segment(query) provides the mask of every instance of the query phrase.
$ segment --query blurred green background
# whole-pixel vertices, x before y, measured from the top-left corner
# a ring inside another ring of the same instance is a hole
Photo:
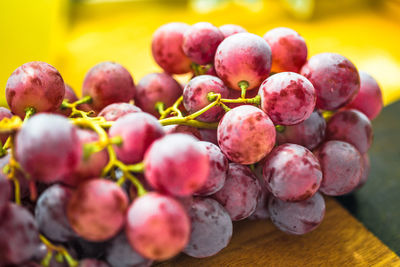
[[[400,98],[400,0],[347,0],[275,0],[176,0],[172,1],[130,0],[15,0],[11,1],[0,1],[0,59],[0,105],[6,105],[4,91],[8,77],[17,67],[26,62],[36,60],[45,61],[55,66],[61,73],[65,80],[79,95],[84,76],[90,67],[101,61],[110,60],[116,61],[128,68],[136,82],[147,73],[161,70],[152,58],[150,46],[153,32],[162,24],[174,21],[182,21],[191,24],[201,21],[208,21],[218,26],[229,23],[239,24],[248,30],[261,36],[269,29],[280,26],[292,27],[306,39],[310,56],[322,52],[337,52],[349,58],[360,69],[370,72],[379,82],[384,92],[385,105]],[[185,80],[189,76],[184,76],[177,79]]]

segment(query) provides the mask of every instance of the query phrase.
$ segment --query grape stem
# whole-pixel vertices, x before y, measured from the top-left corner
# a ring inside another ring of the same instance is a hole
[[[180,104],[181,104],[183,100],[183,96],[180,96],[173,105],[165,110],[161,113],[160,120],[161,120],[167,117],[171,112],[175,112],[177,117],[183,117],[182,113],[178,108]]]
[[[238,85],[241,90],[241,98],[244,99],[245,99],[247,88],[248,90],[249,84],[248,82],[243,80],[243,81],[238,82]]]
[[[95,112],[91,111],[87,112],[77,109],[77,106],[83,104],[92,102],[92,98],[89,96],[84,96],[83,98],[76,101],[72,103],[69,103],[68,100],[63,100],[63,101],[60,108],[63,109],[71,109],[71,112],[70,117],[80,116],[81,117],[86,118],[93,114]]]
[[[7,174],[7,178],[13,181],[14,185],[14,192],[15,202],[17,205],[21,205],[20,190],[20,185],[19,181],[16,176],[16,173],[17,169],[21,170],[22,172],[22,169],[18,162],[16,161],[14,151],[14,135],[10,135],[9,139],[10,141],[10,151],[11,151],[9,163],[6,165],[2,171]]]
[[[63,256],[67,262],[69,266],[70,267],[77,267],[80,263],[72,257],[64,247],[55,245],[50,242],[46,237],[40,234],[39,236],[41,241],[44,243],[48,250],[49,251],[45,258],[43,259],[41,264],[46,267],[48,267],[53,254],[53,252],[57,252]]]

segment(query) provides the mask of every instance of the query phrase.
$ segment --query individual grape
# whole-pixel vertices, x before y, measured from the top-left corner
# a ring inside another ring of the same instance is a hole
[[[69,85],[65,84],[65,92],[63,100],[67,100],[69,102],[67,103],[72,103],[78,100],[78,98],[73,90]],[[65,109],[60,107],[57,111],[56,113],[69,117],[71,113],[71,109]]]
[[[193,113],[205,107],[211,103],[208,99],[208,94],[211,92],[221,94],[221,97],[224,98],[228,97],[229,92],[227,87],[224,84],[222,80],[217,77],[209,75],[201,75],[193,78],[189,82],[185,87],[183,91],[183,103],[186,109],[189,113]],[[223,108],[219,106],[214,106],[196,118],[198,120],[206,122],[214,122],[219,120],[223,116],[224,112]]]
[[[269,155],[268,155],[264,164],[263,175],[264,181],[268,189],[275,197],[285,201],[293,202],[302,201],[311,197],[317,192],[321,184],[322,177],[322,173],[320,165],[316,157],[307,149],[299,145],[293,144],[283,144],[273,149]]]
[[[103,117],[108,121],[115,121],[121,117],[127,114],[141,112],[142,110],[138,107],[129,103],[115,103],[109,105],[102,109],[98,115],[99,116]]]
[[[312,198],[298,202],[286,202],[273,197],[269,198],[269,212],[272,223],[280,230],[290,234],[299,235],[305,234],[317,228],[322,221],[325,214],[325,202],[322,196],[317,192]]]
[[[169,125],[163,126],[163,128],[166,134],[179,133],[187,134],[192,136],[199,140],[203,140],[202,139],[201,135],[198,129],[194,127],[185,125],[180,125],[176,124],[178,125]]]
[[[13,115],[10,110],[6,109],[8,108],[0,107],[0,121],[5,118],[11,118]],[[4,145],[7,140],[9,136],[9,133],[1,133],[0,136],[1,146]]]
[[[172,106],[177,99],[182,95],[183,90],[181,86],[174,78],[169,75],[165,73],[152,73],[143,77],[136,86],[135,104],[142,109],[142,110],[151,114],[158,118],[160,115],[155,106],[157,102],[163,102],[166,108]]]
[[[84,259],[80,261],[78,267],[108,267],[110,266],[106,263],[102,261],[95,259]]]
[[[272,149],[275,143],[276,132],[273,124],[269,117],[262,110],[250,105],[244,105],[235,108],[226,113],[220,122],[218,128],[218,142],[221,150],[227,157],[231,161],[242,164],[252,164],[257,162],[267,155]]]
[[[128,205],[128,199],[126,194],[118,185],[111,181],[102,179],[93,179],[81,184],[72,195],[68,204],[67,211],[67,215],[70,223],[74,231],[79,235],[89,241],[104,241],[116,235],[125,223],[125,215]]]
[[[360,181],[356,189],[358,189],[362,187],[366,182],[367,181],[370,169],[370,159],[368,153],[366,153],[362,155],[363,163],[363,171],[361,176]]]
[[[351,144],[356,147],[361,154],[366,153],[371,146],[373,137],[372,126],[367,116],[356,110],[353,109],[349,110],[345,110],[337,112],[329,121],[327,125],[326,134],[326,140],[340,140]]]
[[[55,184],[46,189],[40,196],[35,207],[35,218],[40,230],[45,236],[53,241],[60,242],[66,242],[76,237],[76,235],[69,224],[66,213],[67,208],[67,204],[72,194],[72,190],[64,186]]]
[[[248,90],[257,88],[269,75],[271,66],[271,49],[265,40],[258,36],[250,33],[239,33],[230,36],[222,41],[217,50],[215,57],[215,68],[218,75],[225,83],[230,88],[237,90],[241,90],[239,83],[240,82],[244,81],[248,83]]]
[[[126,267],[151,267],[152,261],[148,259],[144,258],[134,250],[129,243],[126,236],[125,232],[122,232],[113,239],[108,246],[105,259],[111,266]]]
[[[197,143],[203,146],[206,150],[208,155],[210,165],[209,172],[207,179],[203,186],[198,190],[194,193],[197,195],[205,196],[213,194],[220,190],[223,186],[227,175],[228,167],[228,161],[224,154],[221,151],[218,146],[211,143],[202,141],[202,142]]]
[[[295,125],[289,126],[284,127],[283,131],[277,131],[276,135],[277,139],[277,143],[280,145],[286,143],[291,143],[300,145],[305,147],[310,150],[312,150],[318,146],[325,138],[326,122],[322,115],[319,111],[314,111],[307,119],[300,123]]]
[[[4,209],[7,205],[10,199],[11,193],[11,188],[10,184],[2,170],[2,168],[0,168],[0,216]]]
[[[118,159],[128,164],[134,164],[142,161],[146,151],[153,142],[164,135],[164,130],[158,120],[151,115],[143,112],[128,114],[118,119],[109,130],[109,135],[111,138],[116,137],[122,137],[122,145],[113,145]]]
[[[236,99],[241,97],[241,91],[235,90],[231,90],[230,88],[228,96],[229,99]],[[258,90],[251,90],[246,92],[246,98],[253,98],[257,96],[258,94]],[[245,103],[226,103],[227,106],[232,109],[233,108],[243,105],[248,105]]]
[[[15,153],[17,159],[23,169],[34,179],[41,182],[50,183],[59,180],[61,177],[77,167],[81,158],[82,152],[82,148],[75,128],[64,116],[53,114],[39,114],[34,116],[24,123],[16,136]]]
[[[221,190],[214,194],[213,198],[217,200],[227,211],[233,221],[236,221],[244,219],[250,216],[256,209],[258,198],[260,197],[261,189],[259,182],[255,176],[247,166],[234,163],[230,163],[225,183]]]
[[[145,257],[154,260],[166,260],[176,255],[185,247],[188,242],[190,233],[190,220],[182,205],[171,197],[165,196],[155,192],[151,192],[135,200],[128,209],[127,218],[126,232],[129,243],[136,251]]]
[[[26,63],[19,67],[12,73],[7,82],[6,89],[6,97],[8,105],[13,113],[23,118],[25,117],[26,109],[29,108],[34,108],[36,112],[55,112],[60,106],[64,97],[65,91],[65,87],[64,82],[59,72],[52,66],[44,62],[36,61]]]
[[[177,196],[187,196],[192,194],[201,188],[206,181],[209,173],[209,161],[207,151],[198,143],[196,139],[188,135],[176,133],[167,135],[153,143],[146,153],[144,160],[145,172],[146,179],[153,188],[163,193],[171,194]]]
[[[307,47],[304,38],[295,31],[289,28],[283,27],[279,27],[271,30],[266,33],[263,37],[267,42],[271,48],[272,56],[272,62],[271,71],[276,73],[289,71],[298,73],[307,60]]]
[[[349,193],[355,189],[359,183],[363,174],[363,160],[361,155],[354,146],[348,143],[340,141],[329,141],[322,144],[315,153],[320,163],[323,174],[323,179],[319,190],[326,195],[337,196]]]
[[[82,92],[82,96],[89,96],[93,99],[89,104],[90,108],[96,112],[100,112],[104,108],[110,104],[122,102],[129,102],[135,96],[135,87],[133,79],[131,75],[126,68],[117,63],[111,62],[103,62],[92,67],[86,75],[83,83]]]
[[[218,145],[217,132],[217,130],[215,129],[208,129],[202,128],[198,130],[200,131],[199,132],[201,137],[200,141],[201,140],[213,143],[213,144]]]
[[[302,76],[293,72],[282,72],[271,76],[262,83],[259,90],[259,94],[261,97],[261,107],[268,115],[275,124],[284,125],[294,125],[300,123],[309,117],[315,108],[316,99],[315,90],[311,82]]]
[[[233,227],[231,218],[225,209],[215,200],[208,198],[195,198],[189,212],[189,216],[191,220],[191,232],[190,239],[183,252],[192,257],[199,258],[209,257],[216,254],[228,245],[232,236]]]
[[[358,72],[355,66],[346,58],[340,55],[333,53],[322,53],[311,57],[305,65],[301,68],[300,74],[306,77],[313,85],[316,91],[317,98],[316,107],[320,109],[331,110],[337,109],[349,103],[359,90],[360,86],[360,80]]]
[[[201,65],[204,65],[208,63],[212,63],[218,46],[224,39],[224,36],[220,30],[216,27],[210,23],[206,22],[201,22],[193,25],[184,33],[183,37],[183,41],[182,48],[185,54],[194,62]]]
[[[185,23],[168,23],[158,28],[154,34],[152,40],[152,53],[155,60],[160,67],[164,69],[167,73],[174,74],[181,74],[189,72],[191,69],[191,61],[184,53],[182,48],[183,40],[183,36],[186,31],[190,29],[189,25]]]
[[[230,36],[239,33],[243,33],[248,31],[244,29],[244,28],[238,25],[232,24],[227,24],[220,26],[219,29],[222,33],[224,36],[224,38],[226,38]]]
[[[353,109],[357,109],[363,113],[371,120],[377,117],[381,110],[383,106],[382,92],[378,84],[375,79],[366,72],[361,71],[359,72],[360,80],[360,89],[358,93],[354,99],[348,104],[347,104],[345,108]]]
[[[9,203],[2,213],[0,223],[0,263],[7,265],[8,264],[20,264],[32,258],[37,248],[40,244],[38,228],[36,223],[32,215],[27,210],[22,207],[12,203]]]

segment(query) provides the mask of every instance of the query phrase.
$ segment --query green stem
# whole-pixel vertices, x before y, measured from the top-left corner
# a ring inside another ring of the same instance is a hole
[[[211,123],[203,122],[195,120],[186,120],[185,117],[181,118],[177,117],[170,117],[172,118],[168,118],[160,120],[159,121],[163,126],[168,125],[172,125],[177,124],[190,126],[198,128],[213,129],[217,129],[218,125],[218,123]]]
[[[128,171],[133,172],[137,172],[141,173],[144,172],[144,164],[145,163],[141,162],[133,165],[128,165],[126,166]]]
[[[44,236],[40,234],[39,236],[40,240],[44,243],[49,251],[50,253],[50,250],[53,255],[53,252],[57,252],[63,255],[67,262],[70,267],[77,267],[79,264],[79,262],[72,257],[65,248],[61,246],[57,246],[53,244]],[[46,257],[47,259],[47,254]]]
[[[249,84],[248,82],[243,80],[243,81],[238,82],[238,86],[241,90],[241,98],[244,99],[245,99],[247,88],[248,90]]]
[[[32,107],[27,107],[25,110],[25,117],[23,121],[24,122],[25,122],[32,116],[36,113],[36,109]]]
[[[275,125],[276,131],[277,131],[281,133],[285,131],[286,127],[282,125]]]
[[[162,102],[158,102],[155,104],[155,108],[159,113],[161,116],[163,113],[165,108],[165,104]]]

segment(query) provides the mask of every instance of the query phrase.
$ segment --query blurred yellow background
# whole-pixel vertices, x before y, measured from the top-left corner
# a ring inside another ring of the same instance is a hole
[[[56,67],[61,73],[66,83],[70,84],[79,95],[85,73],[94,65],[102,61],[109,60],[115,61],[125,66],[132,74],[136,82],[147,73],[161,70],[152,59],[150,43],[153,32],[161,25],[173,21],[180,21],[192,24],[201,21],[208,21],[218,26],[229,23],[239,24],[248,30],[261,36],[271,28],[282,26],[293,28],[305,38],[309,51],[309,56],[322,52],[335,52],[346,56],[360,69],[371,73],[379,82],[384,92],[385,105],[400,98],[400,0],[334,0],[241,0],[176,0],[172,1],[130,0],[13,0],[0,2],[0,95],[0,105],[6,105],[4,91],[8,77],[16,68],[26,62],[36,60],[46,61]]]

